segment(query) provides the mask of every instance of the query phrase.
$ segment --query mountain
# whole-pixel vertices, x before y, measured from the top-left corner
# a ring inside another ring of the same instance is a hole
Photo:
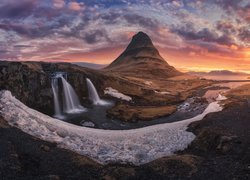
[[[245,73],[241,72],[235,72],[227,70],[212,70],[214,71],[206,72],[197,72],[191,71],[193,72],[188,72],[188,74],[200,76],[246,76],[250,75],[250,74]]]
[[[107,66],[108,65],[102,64],[89,63],[85,62],[72,62],[72,64],[75,64],[82,67],[86,67],[92,69],[101,69]]]
[[[135,35],[134,35],[131,41],[123,53],[108,66],[103,70],[110,72],[115,72],[120,74],[124,76],[128,76],[146,78],[167,78],[183,74],[178,71],[173,67],[168,64],[161,56],[159,52],[153,44],[150,38],[145,32],[139,32]]]

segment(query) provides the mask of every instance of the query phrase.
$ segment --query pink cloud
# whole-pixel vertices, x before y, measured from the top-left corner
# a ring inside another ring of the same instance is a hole
[[[82,9],[82,5],[84,5],[76,2],[70,2],[68,5],[69,9],[74,11],[78,11]]]
[[[53,0],[53,6],[56,8],[60,9],[64,7],[65,5],[65,1],[63,0]]]

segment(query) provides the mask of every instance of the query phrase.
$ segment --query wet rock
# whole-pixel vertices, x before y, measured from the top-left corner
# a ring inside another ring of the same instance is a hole
[[[47,152],[49,152],[50,151],[50,147],[46,145],[41,145],[41,149]]]
[[[218,150],[223,153],[226,153],[231,150],[233,141],[238,137],[234,136],[222,136],[219,138],[219,142],[217,147],[215,148]]]
[[[80,124],[83,126],[88,127],[93,127],[91,128],[95,127],[95,124],[93,122],[89,121],[82,121]]]

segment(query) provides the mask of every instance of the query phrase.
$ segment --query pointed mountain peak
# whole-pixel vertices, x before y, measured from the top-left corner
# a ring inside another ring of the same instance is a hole
[[[143,59],[146,60],[160,60],[165,62],[163,63],[166,63],[162,57],[160,55],[158,51],[153,44],[152,41],[149,36],[145,33],[140,31],[141,32],[139,32],[133,36],[131,41],[123,53],[114,61],[108,66],[108,68],[123,64],[126,64],[133,61],[138,61]]]
[[[149,36],[145,33],[140,31],[141,32],[139,32],[133,36],[131,41],[126,50],[130,50],[138,48],[147,47],[155,48]]]
[[[131,41],[123,53],[117,58],[108,66],[104,70],[112,72],[117,72],[126,76],[137,77],[144,77],[146,76],[150,78],[155,77],[153,78],[171,77],[176,75],[180,75],[181,73],[171,66],[163,59],[147,34],[143,32],[139,32],[133,36]]]

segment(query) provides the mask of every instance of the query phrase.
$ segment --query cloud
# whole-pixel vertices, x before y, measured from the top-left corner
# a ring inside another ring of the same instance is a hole
[[[150,19],[152,18],[145,17],[135,14],[125,14],[123,17],[128,23],[133,25],[134,24],[138,25],[143,27],[150,28],[150,29],[158,27],[159,22],[156,20]]]
[[[192,23],[188,23],[183,26],[178,26],[173,28],[171,32],[176,33],[181,36],[187,40],[191,40],[195,41],[197,40],[207,42],[217,43],[223,45],[229,45],[234,44],[234,40],[232,39],[230,35],[225,34],[221,35],[219,35],[214,31],[211,30],[207,28],[202,28],[201,30],[197,30],[195,29],[193,24]]]
[[[82,2],[81,4],[76,2],[69,2],[68,6],[70,10],[77,11],[81,10],[84,6],[84,5]]]
[[[216,25],[217,30],[218,30],[226,34],[230,34],[238,32],[237,31],[237,30],[234,24],[228,21],[218,21]]]
[[[53,1],[53,5],[54,7],[59,9],[64,7],[65,5],[65,1],[63,0],[51,0]]]
[[[17,1],[13,2],[10,0],[9,2],[3,1],[0,7],[0,17],[5,18],[24,18],[31,15],[33,11],[33,10],[36,6],[37,5],[37,1],[35,0],[29,0]]]
[[[239,29],[239,34],[238,34],[241,40],[249,45],[247,46],[250,46],[250,28],[248,27],[243,27]]]
[[[19,45],[15,45],[12,47],[20,49],[27,48],[31,48],[35,46],[27,45],[17,44]]]
[[[102,30],[98,29],[100,30],[95,30],[91,32],[86,32],[84,38],[85,41],[90,44],[93,44],[103,40],[106,41],[110,41],[110,40],[108,36],[106,31],[104,30]]]

